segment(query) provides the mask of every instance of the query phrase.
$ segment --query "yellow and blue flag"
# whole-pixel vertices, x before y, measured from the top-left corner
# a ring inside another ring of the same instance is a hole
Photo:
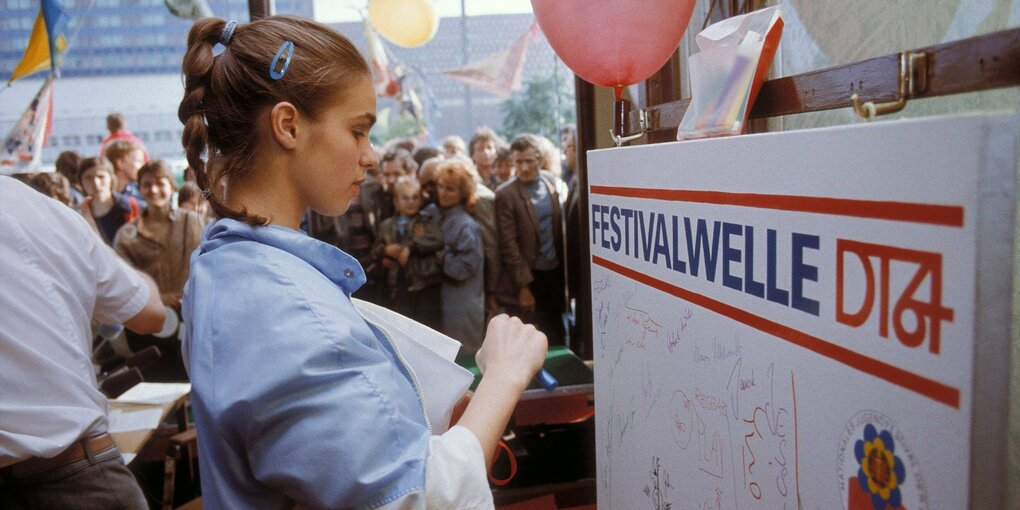
[[[48,68],[55,70],[60,65],[62,56],[67,47],[67,39],[65,34],[70,18],[60,6],[56,0],[41,0],[41,7],[35,21],[28,45],[22,59],[14,70],[9,80],[8,84],[20,78]]]

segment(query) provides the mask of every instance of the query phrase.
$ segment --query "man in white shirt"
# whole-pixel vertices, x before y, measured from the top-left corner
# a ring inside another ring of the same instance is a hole
[[[142,334],[159,331],[166,316],[153,281],[122,262],[78,213],[11,178],[0,177],[0,388],[0,508],[148,508],[133,475],[125,466],[107,431],[107,398],[99,391],[91,359],[91,319],[123,325]]]

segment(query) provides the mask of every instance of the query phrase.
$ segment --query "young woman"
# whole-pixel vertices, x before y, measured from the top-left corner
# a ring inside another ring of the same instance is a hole
[[[95,221],[101,235],[107,244],[112,245],[114,237],[119,228],[125,224],[136,219],[142,211],[139,202],[133,197],[114,191],[117,181],[112,165],[104,156],[83,159],[78,174],[78,179],[87,198],[80,204],[81,212]]]
[[[187,158],[219,219],[208,227],[192,265],[183,305],[186,328],[184,352],[192,380],[192,402],[198,429],[205,508],[492,508],[485,470],[517,399],[543,362],[547,342],[537,331],[503,315],[490,322],[486,340],[476,359],[485,374],[458,424],[441,435],[433,436],[413,374],[384,334],[364,321],[348,298],[366,279],[354,258],[297,230],[306,208],[325,215],[341,214],[358,191],[366,169],[379,163],[368,137],[377,109],[368,65],[349,40],[322,24],[290,17],[269,17],[242,26],[207,17],[194,23],[184,61],[185,95],[179,110]],[[207,174],[206,149],[212,160],[213,175]],[[217,56],[212,51],[217,42],[226,48]],[[222,196],[215,184],[228,183]]]
[[[444,333],[463,342],[468,350],[475,350],[479,347],[482,336],[485,311],[484,294],[484,255],[481,229],[477,221],[472,217],[476,204],[475,190],[477,186],[469,166],[471,162],[463,157],[444,161],[437,166],[435,178],[437,182],[437,203],[441,212],[441,228],[443,236],[443,280],[441,289]]]

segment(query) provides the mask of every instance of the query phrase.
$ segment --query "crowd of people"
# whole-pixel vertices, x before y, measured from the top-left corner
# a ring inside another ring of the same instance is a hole
[[[562,150],[546,137],[524,132],[508,142],[487,127],[478,128],[467,143],[457,135],[446,137],[437,147],[406,139],[391,140],[380,149],[380,166],[368,170],[361,193],[342,217],[332,218],[310,213],[306,223],[309,234],[344,250],[360,260],[369,279],[356,296],[391,308],[460,340],[469,352],[478,348],[487,319],[504,312],[520,317],[546,334],[551,345],[565,345],[569,337],[567,278],[569,264],[565,244],[568,209],[576,206],[576,129],[569,125],[562,130],[560,144]]]
[[[127,130],[122,114],[114,113],[108,116],[107,123],[111,132],[101,147],[99,155],[84,158],[76,152],[66,151],[60,154],[51,173],[17,174],[13,176],[37,190],[78,211],[96,231],[100,238],[131,266],[145,273],[156,282],[162,304],[179,318],[181,313],[181,297],[189,272],[189,256],[199,244],[204,227],[210,220],[208,206],[192,176],[178,191],[177,178],[165,160],[150,160],[143,143]],[[158,338],[116,328],[115,349],[123,358],[152,345],[160,347],[161,359],[144,369],[145,379],[152,381],[184,381],[188,379],[180,356],[181,345],[175,331],[162,338]]]
[[[489,127],[479,127],[468,142],[453,134],[434,147],[409,138],[391,140],[378,149],[381,164],[368,170],[360,192],[343,215],[329,218],[309,210],[301,225],[311,236],[338,247],[358,259],[365,269],[368,281],[355,296],[391,308],[462,342],[466,353],[479,348],[487,319],[504,312],[520,317],[546,334],[551,345],[565,345],[570,337],[569,303],[576,283],[572,271],[568,223],[577,210],[576,129],[570,124],[561,131],[559,147],[544,136],[525,133],[508,142]],[[188,276],[190,253],[199,245],[202,229],[214,218],[190,168],[181,187],[166,161],[151,160],[143,144],[126,129],[123,115],[114,112],[107,119],[111,132],[98,155],[84,158],[70,150],[58,155],[54,172],[15,175],[30,186],[81,212],[96,227],[102,239],[133,266],[149,274],[158,284],[163,303],[180,316],[180,298]],[[151,380],[187,380],[179,353],[179,340],[159,340],[165,358],[145,372]],[[154,339],[125,332],[128,352],[153,344]]]

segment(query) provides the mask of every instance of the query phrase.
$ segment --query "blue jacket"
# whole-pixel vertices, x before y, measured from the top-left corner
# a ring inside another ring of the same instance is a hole
[[[313,508],[374,508],[423,489],[430,433],[426,424],[422,403],[408,372],[385,337],[361,318],[350,301],[350,294],[366,281],[358,261],[336,248],[292,229],[277,226],[253,227],[229,218],[210,224],[191,260],[191,271],[183,301],[185,361],[192,381],[192,404],[198,429],[204,505],[209,509],[288,508],[296,503]]]
[[[441,227],[444,243],[444,249],[442,263],[444,276],[441,288],[441,297],[443,305],[443,326],[445,334],[477,349],[481,344],[484,333],[484,254],[482,238],[479,224],[462,206],[458,205],[441,212]]]

